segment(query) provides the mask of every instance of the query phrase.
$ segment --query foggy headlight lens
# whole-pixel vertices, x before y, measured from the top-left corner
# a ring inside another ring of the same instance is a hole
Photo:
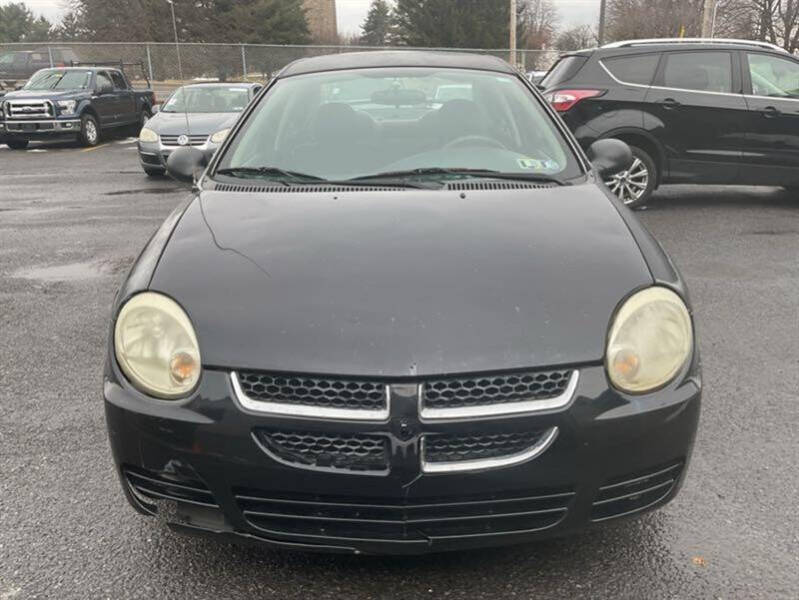
[[[215,133],[210,137],[210,141],[215,144],[221,144],[225,140],[227,136],[231,129],[225,129]]]
[[[115,353],[120,366],[133,385],[149,395],[170,399],[182,397],[191,392],[198,382],[201,372],[201,361],[198,343],[193,327],[187,315],[176,302],[161,294],[146,292],[132,297],[121,309],[115,325],[114,339]]]
[[[633,393],[643,393],[663,386],[674,378],[693,353],[693,335],[691,319],[684,302],[676,293],[664,287],[651,287],[635,294],[626,301],[618,312],[610,330],[606,355],[606,368],[612,384],[618,389]]]
[[[57,101],[57,105],[61,108],[64,114],[74,114],[76,109],[77,101],[75,100],[66,100],[64,101]]]
[[[158,141],[158,136],[155,132],[150,129],[146,128],[142,128],[139,135],[140,142],[153,143]]]

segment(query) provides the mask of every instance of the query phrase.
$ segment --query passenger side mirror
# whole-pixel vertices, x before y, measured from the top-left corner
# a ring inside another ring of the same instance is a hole
[[[630,168],[633,161],[633,156],[630,147],[624,142],[620,140],[612,138],[598,140],[591,145],[588,150],[588,156],[594,168],[600,177],[604,179],[617,174]]]
[[[167,160],[166,166],[166,170],[169,175],[176,180],[182,183],[193,184],[200,176],[208,163],[208,158],[204,152],[192,147],[181,147],[171,153]]]
[[[161,109],[161,105],[160,104],[156,104],[152,106],[151,110],[151,114],[154,115],[158,113]]]

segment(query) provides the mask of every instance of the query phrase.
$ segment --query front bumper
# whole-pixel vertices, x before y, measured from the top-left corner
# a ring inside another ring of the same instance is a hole
[[[393,400],[390,417],[382,424],[252,414],[239,404],[230,373],[206,369],[198,391],[185,402],[150,400],[125,382],[112,358],[107,369],[104,391],[110,445],[126,497],[136,509],[148,515],[159,511],[171,527],[184,531],[259,542],[277,547],[351,553],[412,554],[517,543],[576,532],[600,521],[640,513],[668,503],[676,494],[687,469],[699,417],[701,391],[698,376],[688,375],[680,382],[647,396],[624,396],[609,388],[602,365],[582,366],[576,391],[567,406],[535,414],[496,418],[485,421],[426,423],[413,417],[418,407],[411,395]],[[473,472],[424,473],[419,462],[420,438],[426,433],[474,432],[476,427],[496,430],[558,428],[558,436],[547,450],[524,464]],[[391,468],[387,473],[373,474],[300,469],[277,460],[259,444],[253,430],[294,428],[331,433],[380,432],[391,437]],[[410,430],[401,429],[402,422],[411,422]]]
[[[172,146],[164,145],[160,140],[157,142],[146,142],[138,141],[138,154],[141,166],[150,169],[160,169],[165,170],[167,160],[170,154],[182,146]],[[219,145],[211,143],[210,140],[200,145],[192,145],[191,147],[195,148],[205,153],[210,157],[216,150]]]
[[[10,120],[0,121],[0,137],[5,137],[11,139],[49,139],[53,137],[67,135],[74,135],[80,133],[81,129],[81,119],[51,119],[49,120]]]

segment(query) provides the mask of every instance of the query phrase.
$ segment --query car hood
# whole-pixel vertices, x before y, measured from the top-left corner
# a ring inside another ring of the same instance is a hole
[[[238,117],[238,113],[188,113],[189,128],[192,135],[210,135],[233,125]],[[159,112],[149,120],[147,127],[159,134],[174,135],[187,134],[187,119],[185,113],[171,113]]]
[[[65,90],[61,91],[49,90],[19,90],[8,92],[5,97],[6,100],[21,99],[53,99],[51,100],[72,98],[89,94],[89,91],[79,89],[77,90]]]
[[[170,295],[185,307],[196,328],[204,364],[210,367],[397,377],[599,362],[603,357],[608,324],[618,303],[634,289],[653,284],[650,272],[634,239],[614,206],[594,183],[560,188],[492,191],[367,191],[323,193],[239,193],[204,191],[189,207],[176,228],[151,281],[150,288]]]

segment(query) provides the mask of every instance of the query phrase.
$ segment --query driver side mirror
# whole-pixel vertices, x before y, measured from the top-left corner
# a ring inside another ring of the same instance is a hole
[[[590,160],[598,175],[604,179],[629,169],[633,162],[633,156],[630,147],[624,142],[620,140],[612,138],[608,138],[595,141],[588,149],[587,153]]]
[[[151,110],[151,114],[154,115],[158,113],[161,109],[161,105],[160,104],[156,104],[152,106]]]
[[[104,84],[99,87],[97,91],[99,96],[100,95],[104,95],[112,93],[114,89],[112,85],[106,84]]]
[[[198,179],[204,170],[208,163],[208,158],[204,152],[192,147],[181,147],[171,153],[167,160],[166,167],[167,174],[181,183],[192,184]]]

